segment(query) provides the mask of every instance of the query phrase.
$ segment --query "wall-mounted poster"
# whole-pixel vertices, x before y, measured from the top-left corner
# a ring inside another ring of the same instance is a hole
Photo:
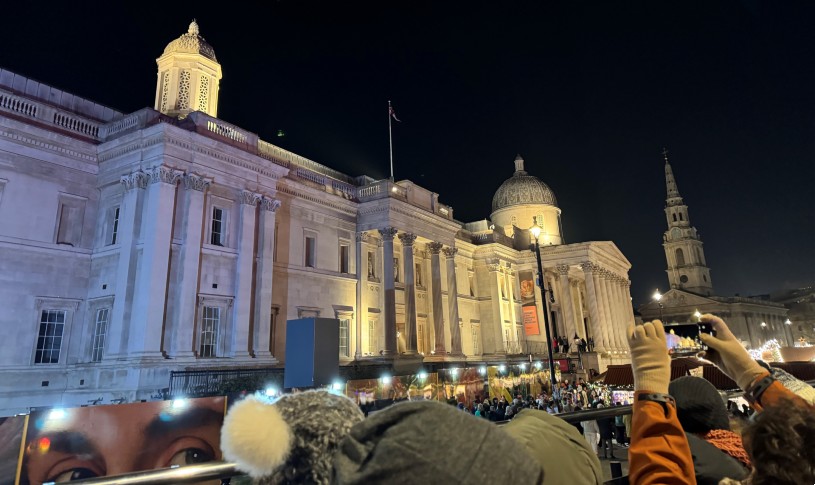
[[[534,272],[528,271],[519,271],[520,290],[524,329],[526,336],[536,335],[540,335],[540,326],[538,321],[536,300],[535,295],[535,291]]]
[[[60,482],[200,463],[222,459],[220,448],[220,431],[225,412],[226,397],[205,398],[47,410],[34,412],[29,416],[19,483],[23,485],[38,485],[44,482]]]

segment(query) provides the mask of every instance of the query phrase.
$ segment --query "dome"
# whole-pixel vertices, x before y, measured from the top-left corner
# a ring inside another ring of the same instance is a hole
[[[528,174],[523,167],[523,160],[519,154],[515,160],[516,170],[512,177],[503,182],[494,195],[492,203],[492,212],[511,206],[526,204],[535,204],[548,205],[557,207],[557,202],[554,193],[546,184],[536,177]]]
[[[212,60],[217,62],[214,50],[199,33],[199,28],[197,23],[194,19],[190,25],[188,31],[177,39],[169,43],[165,49],[163,55],[178,53],[186,53],[199,54]]]

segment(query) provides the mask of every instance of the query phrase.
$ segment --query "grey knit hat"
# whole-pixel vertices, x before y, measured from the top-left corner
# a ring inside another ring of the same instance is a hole
[[[364,415],[353,401],[345,396],[322,390],[311,390],[303,392],[283,395],[270,404],[259,399],[251,397],[239,402],[232,407],[225,418],[221,433],[221,447],[225,459],[233,461],[260,484],[310,484],[321,485],[331,483],[333,455],[339,443],[349,432],[352,426],[364,419]]]
[[[716,388],[704,378],[692,376],[683,376],[669,383],[669,394],[675,398],[678,418],[685,432],[703,434],[716,429],[730,430],[730,426],[725,403]]]

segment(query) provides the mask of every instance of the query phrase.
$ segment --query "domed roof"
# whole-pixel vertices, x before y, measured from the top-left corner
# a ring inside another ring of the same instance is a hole
[[[212,60],[217,62],[214,50],[199,33],[199,28],[197,23],[194,19],[190,25],[187,33],[183,34],[177,39],[169,43],[165,49],[163,55],[175,53],[186,53],[199,54]]]
[[[494,195],[492,203],[492,212],[511,206],[525,204],[536,204],[549,205],[557,207],[557,202],[554,193],[546,184],[536,177],[528,174],[524,169],[523,165],[524,161],[519,154],[515,160],[516,170],[512,177],[503,182]]]

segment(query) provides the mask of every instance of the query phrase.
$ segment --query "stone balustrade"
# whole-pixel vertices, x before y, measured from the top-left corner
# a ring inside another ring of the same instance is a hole
[[[76,133],[99,141],[99,131],[101,123],[39,101],[28,99],[0,89],[0,112],[6,112],[10,114],[31,118],[43,123],[57,127],[65,131]]]

